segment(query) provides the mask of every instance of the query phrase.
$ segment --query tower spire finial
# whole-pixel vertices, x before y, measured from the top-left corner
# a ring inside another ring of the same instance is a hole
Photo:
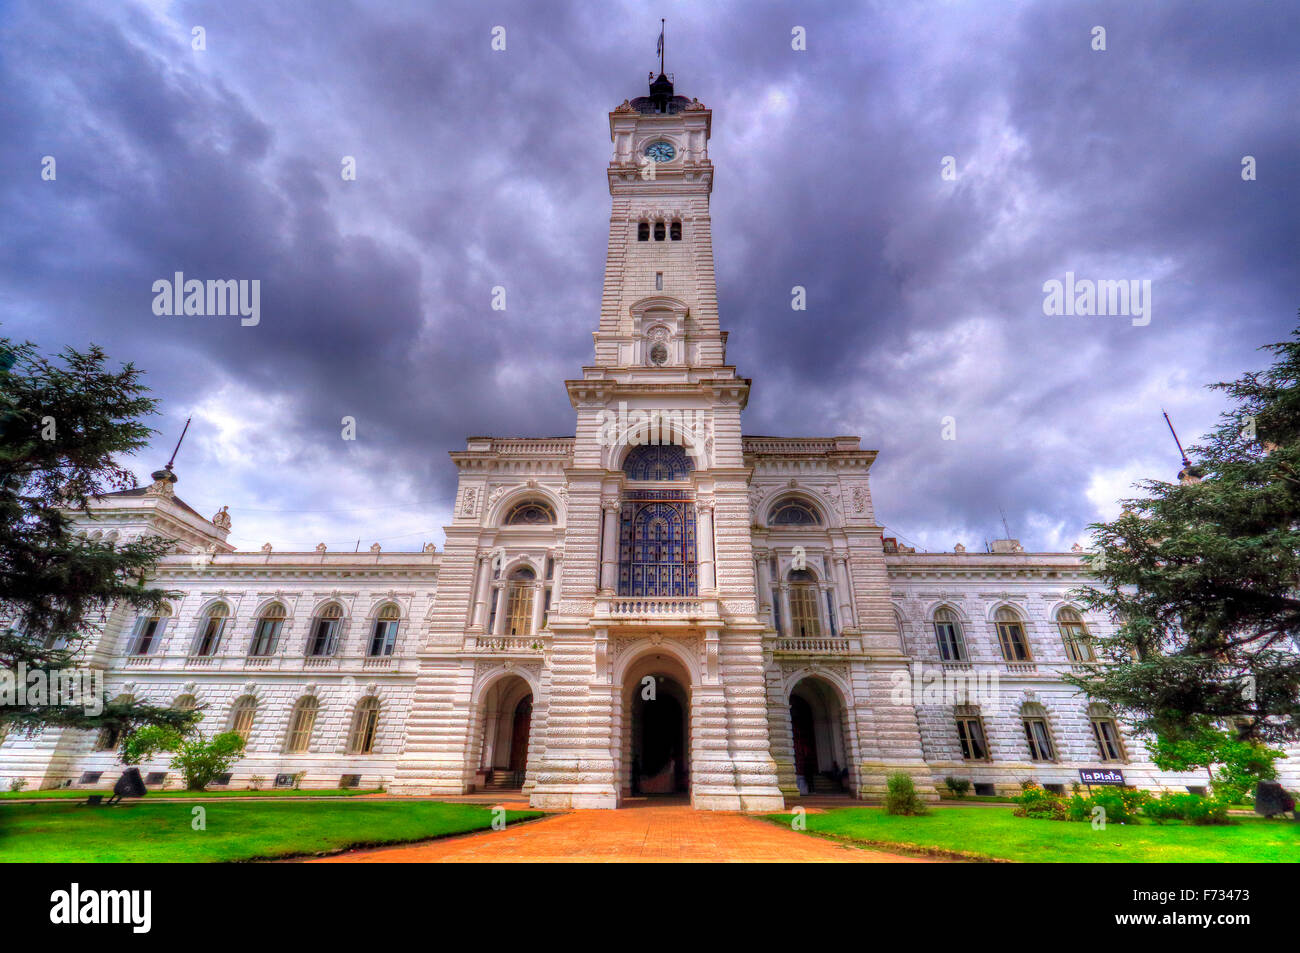
[[[188,417],[183,430],[170,458],[164,469],[169,472],[172,472],[175,459],[192,420],[192,417]]]

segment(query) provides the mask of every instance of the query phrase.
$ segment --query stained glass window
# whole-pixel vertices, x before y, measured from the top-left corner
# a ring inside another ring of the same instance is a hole
[[[551,524],[555,522],[554,513],[547,504],[536,501],[525,501],[514,506],[505,518],[504,525]]]
[[[618,593],[627,596],[694,596],[698,593],[696,571],[696,527],[694,505],[688,499],[660,499],[676,494],[646,494],[650,499],[627,499],[622,503],[620,523]]]
[[[624,462],[623,470],[629,479],[654,481],[687,479],[692,469],[690,457],[682,446],[674,444],[647,444],[633,448]]]
[[[780,503],[772,510],[769,520],[769,525],[821,525],[821,518],[817,511],[811,504],[799,499],[790,499]]]

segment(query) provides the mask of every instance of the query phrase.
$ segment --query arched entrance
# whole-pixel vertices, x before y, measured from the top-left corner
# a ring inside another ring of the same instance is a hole
[[[844,707],[835,688],[820,678],[807,677],[800,680],[790,692],[789,710],[797,784],[801,793],[839,793],[849,789],[851,765]]]
[[[514,790],[522,787],[527,769],[532,716],[533,697],[531,688],[525,679],[517,675],[506,675],[495,682],[484,692],[479,707],[479,721],[476,784],[489,789]]]
[[[689,793],[691,776],[690,679],[678,661],[667,654],[647,656],[629,669],[623,680],[622,731],[620,789],[622,796],[681,796]]]

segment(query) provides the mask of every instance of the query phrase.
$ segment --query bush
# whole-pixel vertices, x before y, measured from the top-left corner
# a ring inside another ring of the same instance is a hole
[[[923,815],[929,811],[916,793],[911,777],[903,773],[890,774],[887,780],[887,792],[885,802],[885,813],[893,815]]]
[[[1067,802],[1063,796],[1054,794],[1045,790],[1032,780],[1021,782],[1022,793],[1015,798],[1016,807],[1012,813],[1017,816],[1041,819],[1066,820]]]
[[[972,783],[967,779],[949,776],[944,779],[945,786],[951,795],[957,798],[964,798],[970,789]]]
[[[1189,793],[1167,792],[1160,796],[1149,798],[1143,806],[1143,813],[1157,823],[1163,823],[1169,820],[1183,820],[1194,825],[1213,825],[1229,823],[1228,816],[1228,803],[1218,798],[1209,798]]]
[[[14,778],[9,783],[9,789],[11,792],[18,793],[25,789],[27,785],[27,781],[22,778]]]

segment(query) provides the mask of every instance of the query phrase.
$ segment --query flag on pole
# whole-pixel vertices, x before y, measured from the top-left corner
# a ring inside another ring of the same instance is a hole
[[[661,32],[658,39],[656,55],[662,57],[664,50],[664,30],[661,24]]]

